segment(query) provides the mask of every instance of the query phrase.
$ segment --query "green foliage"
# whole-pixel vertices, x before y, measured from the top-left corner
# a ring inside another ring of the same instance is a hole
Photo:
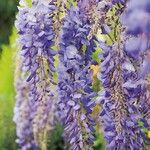
[[[96,140],[94,144],[94,150],[104,150],[105,148],[104,142],[105,144],[103,136],[101,134],[97,133],[96,134]]]
[[[12,43],[8,46],[3,46],[2,48],[3,50],[2,55],[0,61],[0,150],[16,150],[17,148],[16,149],[15,138],[16,140],[15,133],[15,126],[12,120],[13,116],[14,98],[15,93],[14,91],[13,78],[14,66],[12,65],[13,63],[13,53],[15,52],[16,48],[14,44],[15,42],[16,37],[16,33],[14,29],[14,32],[10,39],[10,43]]]
[[[15,17],[15,14],[17,10],[17,0],[0,0],[0,48],[1,50],[1,45],[5,43],[8,43],[9,36],[11,32]]]
[[[26,1],[29,7],[30,6],[31,8],[32,4],[32,1],[30,0],[26,0]]]
[[[48,150],[63,150],[64,142],[62,136],[61,136],[63,132],[63,129],[61,125],[57,125],[53,132],[52,133],[48,147]]]

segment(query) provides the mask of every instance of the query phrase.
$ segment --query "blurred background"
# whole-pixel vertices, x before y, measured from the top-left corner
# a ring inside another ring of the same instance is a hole
[[[14,24],[15,15],[17,11],[17,2],[18,4],[17,0],[0,0],[0,49],[2,52],[2,45],[4,44],[8,44],[9,42],[9,37],[12,32],[13,22]]]
[[[15,14],[17,13],[17,8],[18,2],[15,0],[0,0],[0,150],[17,150],[17,146],[15,142],[16,137],[15,136],[15,125],[12,120],[13,114],[13,108],[15,101],[14,97],[15,95],[13,83],[13,78],[14,66],[12,62],[13,62],[13,55],[16,50],[16,44],[15,46],[16,36],[16,31],[14,27]]]
[[[15,104],[15,97],[14,80],[14,76],[15,64],[14,63],[15,53],[17,49],[16,38],[17,40],[17,34],[16,30],[14,26],[15,16],[16,15],[18,10],[17,11],[18,1],[16,0],[0,0],[0,150],[17,150],[18,148],[15,142],[16,138],[15,123],[14,125],[13,118],[13,108]],[[61,136],[63,129],[58,125],[54,131],[52,137],[53,137],[50,141],[48,150],[62,150],[63,144],[63,140]],[[95,150],[99,150],[104,149],[104,144],[102,137],[97,133],[96,132],[97,138],[97,139],[95,143]]]

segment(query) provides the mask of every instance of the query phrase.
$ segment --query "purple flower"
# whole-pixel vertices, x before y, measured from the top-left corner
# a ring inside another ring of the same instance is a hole
[[[79,8],[82,13],[85,12],[83,13],[87,12],[85,13],[89,12],[91,7],[95,5],[95,6],[99,4],[98,3],[101,1],[99,0],[79,0],[78,5]]]
[[[148,12],[150,12],[150,1],[148,0],[138,1],[134,0],[130,0],[129,4],[128,5],[128,9],[137,8],[142,9]]]
[[[32,110],[32,106],[29,101],[29,84],[24,80],[23,75],[23,71],[18,79],[17,78],[16,85],[16,104],[14,110],[14,117],[13,119],[16,124],[17,141],[16,139],[16,141],[20,148],[24,150],[27,149],[31,149],[36,150],[37,148],[37,144],[33,137],[32,120],[32,114],[31,116]]]
[[[103,50],[101,57],[100,73],[98,77],[102,81],[103,90],[99,92],[98,100],[102,106],[102,110],[100,116],[103,126],[103,130],[105,138],[107,142],[106,149],[110,150],[113,149],[134,149],[136,150],[141,149],[141,150],[146,148],[146,144],[144,136],[147,136],[143,132],[143,128],[149,129],[149,110],[149,97],[148,82],[140,76],[148,76],[149,70],[148,64],[149,62],[149,23],[149,14],[148,10],[145,6],[145,4],[141,5],[142,2],[137,2],[138,4],[131,7],[129,5],[134,1],[136,4],[136,1],[132,0],[127,3],[127,7],[123,7],[121,14],[123,11],[123,17],[121,18],[121,22],[125,25],[127,34],[123,34],[126,32],[121,32],[120,34],[116,34],[116,39],[112,39],[112,45],[109,46],[104,43],[100,42],[100,46]],[[124,31],[119,21],[119,23],[114,30]],[[125,3],[125,1],[113,1],[114,4],[120,2]],[[143,127],[139,126],[141,121],[144,125]],[[141,23],[143,17],[144,19],[143,24]],[[105,32],[102,34],[106,34],[109,32]],[[124,8],[126,8],[125,12]]]
[[[149,53],[146,53],[145,57],[144,57],[142,65],[140,67],[140,74],[139,72],[141,78],[142,77],[143,78],[150,74],[150,51],[147,52]]]
[[[88,37],[88,39],[90,39],[94,36],[92,35],[96,35],[99,29],[99,28],[103,27],[103,29],[101,29],[105,32],[109,32],[110,31],[108,26],[105,24],[105,20],[108,10],[112,7],[112,3],[108,0],[107,1],[105,0],[99,1],[101,0],[79,0],[78,5],[80,13],[84,16],[84,20],[86,20],[90,25],[90,29],[91,27]]]
[[[124,4],[128,1],[126,0],[112,0],[113,5],[114,4],[119,3]]]
[[[59,100],[58,104],[59,108],[60,116],[64,126],[64,136],[68,141],[70,145],[70,150],[85,149],[92,149],[93,142],[95,138],[94,135],[94,127],[95,123],[93,118],[91,116],[92,110],[95,105],[93,98],[96,96],[92,89],[91,72],[89,68],[91,61],[91,55],[95,50],[96,46],[94,41],[95,39],[94,37],[90,40],[87,39],[87,35],[89,34],[90,29],[90,25],[86,21],[83,16],[79,11],[79,9],[75,7],[71,7],[71,8],[68,12],[66,18],[65,16],[64,24],[62,28],[62,32],[60,45],[59,56],[60,62],[58,68],[58,76]]]
[[[127,33],[130,34],[136,35],[142,33],[147,34],[145,35],[149,35],[150,33],[150,21],[149,17],[150,13],[150,4],[149,0],[138,1],[138,3],[136,0],[132,0],[127,3],[127,8],[122,17],[122,22],[126,27],[127,25]]]
[[[150,103],[149,99],[150,95],[149,86],[149,77],[148,77],[150,72],[149,63],[149,51],[150,45],[149,41],[150,31],[149,25],[150,27],[150,21],[149,17],[150,13],[149,8],[150,8],[150,4],[148,0],[139,1],[133,0],[132,0],[127,3],[127,7],[125,12],[124,13],[122,18],[122,22],[126,27],[126,32],[129,37],[125,44],[125,51],[128,56],[134,67],[134,71],[132,71],[129,75],[126,70],[126,72],[124,75],[125,79],[126,77],[126,81],[124,84],[125,93],[130,103],[131,118],[133,117],[135,123],[138,122],[143,122],[144,126],[141,128],[145,128],[149,129],[150,127],[149,115]],[[143,132],[141,129],[141,132],[140,136],[142,136],[144,148],[146,143],[145,143],[147,139],[144,137],[148,137]],[[131,78],[131,74],[133,75]]]
[[[19,39],[19,43],[21,47],[22,70],[25,72],[25,78],[21,80],[27,84],[28,84],[28,97],[26,97],[27,104],[26,105],[31,108],[27,108],[31,112],[27,112],[29,116],[31,116],[30,120],[29,125],[32,131],[32,140],[36,142],[37,146],[44,150],[47,145],[47,138],[50,132],[54,126],[55,104],[56,94],[55,85],[53,79],[53,72],[55,71],[54,62],[54,57],[56,53],[52,48],[54,45],[54,33],[52,25],[53,25],[53,19],[51,15],[55,9],[55,6],[50,3],[46,1],[34,1],[31,8],[26,7],[28,6],[19,8],[19,13],[17,16],[16,26],[18,30],[19,35],[20,35]],[[19,122],[17,126],[18,130],[24,126],[26,122],[22,122],[22,124]],[[21,103],[18,101],[22,101],[25,99],[19,99],[22,97],[18,97],[17,103]],[[25,136],[26,135],[19,135],[18,138]],[[23,145],[20,145],[21,149],[24,149]],[[17,93],[22,92],[20,88]],[[23,131],[28,133],[28,130]],[[17,107],[22,107],[21,105]],[[27,109],[25,107],[22,109]]]
[[[141,131],[139,127],[138,126],[138,121],[141,117],[141,115],[139,111],[134,106],[132,102],[134,102],[132,100],[140,93],[135,91],[137,90],[141,90],[139,86],[133,86],[132,83],[129,84],[130,79],[134,79],[138,76],[135,76],[135,69],[133,65],[123,52],[123,46],[121,46],[118,50],[114,43],[112,46],[108,46],[104,43],[100,43],[100,47],[103,49],[103,53],[101,57],[101,71],[98,77],[102,82],[103,89],[99,94],[98,100],[102,106],[102,110],[100,116],[103,126],[104,135],[107,142],[106,149],[110,150],[113,149],[139,149],[139,146],[141,150],[145,147],[143,140],[140,133]]]
[[[137,2],[136,0],[132,0],[127,3],[127,7],[124,13],[123,13],[121,21],[122,21],[123,25],[125,25],[126,29],[127,36],[130,36],[126,42],[125,45],[125,49],[127,53],[128,56],[133,58],[134,60],[136,59],[141,66],[139,67],[141,68],[139,74],[140,77],[144,77],[144,75],[149,73],[149,69],[148,65],[149,61],[149,54],[150,44],[149,40],[150,36],[150,18],[149,20],[150,12],[150,2],[147,0],[139,1]]]

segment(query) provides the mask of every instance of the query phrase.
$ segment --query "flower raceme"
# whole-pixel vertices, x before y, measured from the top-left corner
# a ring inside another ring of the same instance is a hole
[[[59,56],[60,61],[58,69],[58,76],[59,84],[58,82],[59,94],[59,100],[58,104],[59,106],[59,110],[62,115],[62,120],[64,127],[64,134],[70,144],[70,150],[93,149],[92,147],[94,139],[94,127],[95,123],[91,116],[92,110],[95,105],[94,98],[95,94],[92,89],[92,82],[90,70],[91,55],[95,50],[96,46],[94,42],[94,38],[89,41],[87,38],[90,28],[86,21],[80,13],[78,7],[72,7],[68,12],[67,16],[65,17],[64,24],[62,28]]]
[[[52,28],[53,20],[51,15],[55,9],[55,6],[50,4],[46,1],[40,0],[42,1],[33,1],[31,9],[26,6],[25,8],[19,7],[19,13],[17,16],[16,26],[19,34],[20,35],[19,39],[19,43],[21,47],[22,63],[22,68],[25,73],[25,78],[23,82],[24,83],[28,84],[28,97],[18,98],[18,101],[23,101],[20,103],[25,103],[25,101],[29,103],[31,108],[30,115],[31,117],[30,122],[33,134],[33,139],[40,148],[44,150],[46,149],[48,138],[49,132],[53,129],[54,125],[54,121],[55,101],[56,100],[55,87],[53,80],[53,72],[55,71],[54,62],[54,56],[56,52],[51,48],[54,42],[53,40],[55,35]],[[22,128],[22,124],[26,124],[26,122],[21,122],[23,123],[17,125],[17,130],[21,130],[19,129]],[[25,145],[20,145],[23,150]],[[22,92],[22,88],[20,88],[18,92]],[[20,138],[21,136],[17,137]],[[26,144],[28,143],[23,143]]]
[[[17,128],[16,132],[17,136],[17,140],[16,141],[19,146],[22,149],[31,149],[35,150],[37,149],[37,145],[35,141],[34,140],[33,136],[32,121],[32,114],[31,116],[33,109],[32,111],[32,106],[29,100],[29,85],[26,81],[24,77],[25,76],[25,72],[22,70],[22,66],[19,66],[19,68],[18,76],[16,80],[16,104],[14,110],[14,117],[13,119],[16,124],[16,128]]]
[[[100,73],[99,78],[102,82],[103,90],[99,94],[99,100],[102,107],[101,118],[103,126],[104,133],[107,143],[106,149],[133,149],[137,150],[141,149],[146,149],[146,145],[145,138],[143,138],[143,134],[144,134],[139,126],[139,122],[143,122],[143,128],[149,128],[149,100],[149,91],[147,86],[142,79],[144,75],[139,75],[143,72],[142,70],[140,74],[140,68],[148,73],[149,73],[148,62],[149,54],[147,30],[145,30],[144,39],[140,39],[139,37],[133,37],[125,38],[124,32],[116,34],[118,39],[122,33],[121,38],[128,39],[120,42],[119,41],[113,41],[113,45],[109,46],[103,43],[100,44],[100,47],[104,50],[101,58],[101,63],[100,67],[101,69]],[[134,31],[140,28],[138,35],[145,28],[144,27],[135,29],[135,27],[130,25],[128,23],[129,17],[134,9],[132,8],[128,13],[128,6],[127,10],[123,11],[123,15],[127,15],[125,23],[129,25],[126,30],[128,34],[130,30]],[[144,58],[144,65],[141,67],[139,62],[142,60],[140,49],[146,51]],[[133,20],[130,20],[132,23],[138,26]],[[129,7],[132,2],[132,1],[133,0],[129,1]],[[133,35],[137,35],[137,33],[132,32]],[[138,46],[136,42],[139,38]],[[148,26],[148,19],[146,19],[147,24]],[[117,32],[117,25],[115,30]],[[138,6],[138,8],[142,5]],[[119,47],[115,45],[119,45]]]
[[[132,67],[132,64],[122,55],[123,53],[123,48],[118,49],[115,45],[109,46],[101,42],[100,47],[103,48],[103,53],[101,57],[102,62],[100,67],[101,69],[99,76],[99,78],[102,82],[103,89],[99,94],[98,100],[102,106],[102,111],[100,115],[103,126],[103,129],[104,135],[108,144],[107,143],[106,149],[110,150],[115,149],[123,150],[126,149],[134,149],[143,148],[143,141],[141,137],[140,136],[140,130],[137,130],[136,125],[137,122],[133,119],[131,119],[133,109],[131,105],[130,106],[130,101],[128,101],[129,97],[126,96],[124,86],[123,86],[125,81],[123,77],[124,77],[124,72],[130,72],[130,68],[128,66]]]
[[[141,118],[140,116],[140,120],[142,120],[144,128],[148,130],[150,129],[150,111],[149,113],[150,107],[150,101],[149,80],[149,76],[150,70],[149,66],[150,62],[150,33],[150,18],[149,20],[150,12],[150,1],[147,0],[139,1],[132,0],[127,3],[127,7],[121,19],[121,20],[123,24],[126,28],[126,36],[129,37],[125,44],[125,50],[127,54],[134,63],[136,67],[136,73],[137,79],[132,82],[134,86],[134,90],[138,92],[138,93],[134,99],[136,98],[137,100],[137,104],[136,109],[140,112]],[[145,139],[149,141],[150,140],[145,133],[144,134],[142,130],[142,133]]]
[[[146,66],[149,62],[150,44],[149,40],[150,36],[150,21],[149,17],[150,13],[150,1],[148,0],[138,1],[132,0],[127,3],[127,8],[122,16],[121,21],[126,28],[126,30],[127,34],[132,35],[127,41],[125,46],[127,54],[131,57],[135,59],[135,58],[140,60],[138,61],[142,61],[141,64],[142,62],[141,70],[143,75],[146,73],[150,73],[150,69]],[[136,15],[137,14],[139,15]]]

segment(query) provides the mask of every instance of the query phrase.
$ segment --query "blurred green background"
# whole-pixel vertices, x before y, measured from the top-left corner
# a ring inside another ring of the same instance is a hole
[[[16,41],[16,32],[14,28],[13,28],[15,17],[15,15],[17,11],[17,1],[15,0],[0,0],[0,150],[17,150],[17,146],[15,142],[16,137],[15,136],[15,126],[12,120],[13,114],[13,108],[15,101],[14,97],[15,95],[13,83],[13,78],[14,66],[12,65],[13,59],[13,55],[16,50],[15,39]]]
[[[2,45],[4,44],[8,44],[9,40],[9,36],[12,32],[12,26],[14,22],[15,16],[15,14],[17,10],[17,2],[18,4],[17,0],[0,0],[0,50],[2,50]]]
[[[17,0],[0,0],[0,150],[17,150],[18,148],[15,142],[16,138],[15,123],[14,125],[13,118],[13,108],[15,103],[15,99],[14,78],[14,72],[15,68],[14,59],[15,53],[17,49],[16,39],[17,37],[17,33],[15,28],[14,25],[15,16],[17,12],[17,8],[18,2]],[[63,146],[63,139],[61,138],[61,134],[63,130],[59,125],[58,125],[54,131],[52,137],[51,141],[49,144],[48,149],[51,150],[61,150]],[[102,150],[104,149],[103,140],[101,136],[97,133],[96,132],[97,137],[97,141],[95,143],[95,150]]]

